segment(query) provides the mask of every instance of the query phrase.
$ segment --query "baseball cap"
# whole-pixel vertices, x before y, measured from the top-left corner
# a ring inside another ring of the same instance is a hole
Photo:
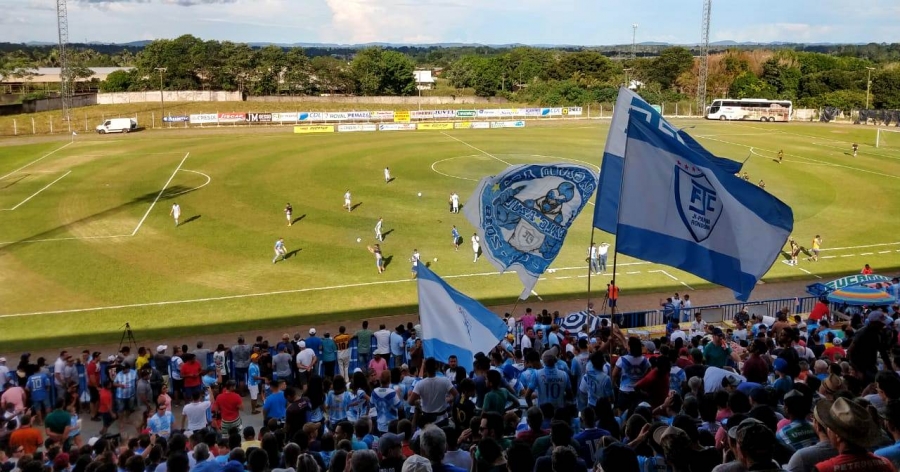
[[[302,349],[306,348],[306,345],[305,341],[299,341],[298,343],[298,347]]]
[[[835,346],[839,346],[842,345],[842,339],[836,336],[832,342]]]
[[[257,353],[253,353],[250,357],[251,361],[253,360],[257,360],[259,358],[259,354]]]
[[[399,434],[386,433],[379,438],[378,445],[379,451],[382,456],[386,455],[390,450],[397,447],[401,447],[402,443],[402,438]]]
[[[787,373],[788,363],[785,359],[781,358],[777,358],[774,362],[774,369],[777,373],[778,371]]]
[[[0,357],[0,363],[6,363],[7,361],[8,360],[4,357]]]
[[[168,346],[166,345],[158,345],[156,349],[157,352],[160,353],[164,352],[167,350]]]
[[[315,328],[310,328],[309,330],[309,334],[311,335],[315,335],[317,331],[316,330]]]
[[[401,371],[409,371],[409,367],[408,364],[402,364],[400,368],[401,368]]]

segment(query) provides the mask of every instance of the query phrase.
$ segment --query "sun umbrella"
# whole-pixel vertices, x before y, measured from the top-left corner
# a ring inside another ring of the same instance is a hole
[[[830,302],[837,303],[844,303],[850,305],[868,305],[872,306],[883,305],[888,305],[895,302],[894,297],[882,290],[863,285],[857,285],[840,288],[827,294],[827,298]]]
[[[579,332],[585,324],[589,325],[591,329],[595,329],[596,317],[591,315],[586,311],[581,311],[577,312],[571,313],[561,319],[559,324],[560,328],[573,332]]]

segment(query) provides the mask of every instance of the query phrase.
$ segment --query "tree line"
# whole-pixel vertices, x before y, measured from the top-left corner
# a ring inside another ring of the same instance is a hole
[[[112,73],[99,87],[104,92],[156,90],[215,90],[240,91],[252,95],[319,95],[323,94],[384,95],[411,95],[417,93],[413,73],[417,67],[437,71],[442,92],[506,98],[515,101],[551,106],[614,102],[618,87],[627,83],[638,87],[643,96],[653,103],[695,100],[700,66],[694,50],[685,47],[641,46],[634,58],[621,47],[591,48],[563,47],[558,48],[465,46],[451,47],[422,46],[350,48],[258,46],[226,41],[204,41],[189,34],[177,38],[157,40],[139,46],[83,45],[72,47],[73,74],[77,79],[91,75],[87,67],[115,66],[134,67],[133,71]],[[900,44],[805,46],[769,48],[735,47],[711,52],[707,86],[709,98],[765,98],[792,99],[798,107],[834,106],[843,109],[865,108],[868,80],[871,76],[869,107],[900,109]],[[36,67],[58,67],[58,52],[55,47],[0,44],[0,75],[27,78]]]

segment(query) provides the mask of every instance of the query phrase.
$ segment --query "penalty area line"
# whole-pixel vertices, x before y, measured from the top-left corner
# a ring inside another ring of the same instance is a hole
[[[17,169],[2,176],[0,176],[0,181],[28,167],[61,150],[71,145],[75,141],[72,141],[46,154],[35,160],[28,163]]]
[[[71,173],[71,169],[61,176],[51,182],[34,193],[18,204],[11,208],[5,209],[0,209],[0,211],[13,211],[17,209],[24,204],[51,186]]]

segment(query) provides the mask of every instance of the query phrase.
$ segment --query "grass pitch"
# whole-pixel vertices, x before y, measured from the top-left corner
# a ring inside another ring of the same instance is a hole
[[[474,231],[462,214],[448,214],[447,197],[454,190],[466,201],[479,178],[502,170],[510,163],[569,161],[599,166],[608,122],[582,122],[514,129],[293,135],[286,129],[239,129],[230,134],[204,131],[148,132],[117,136],[77,136],[75,141],[0,146],[0,343],[8,349],[117,341],[126,320],[143,338],[247,330],[416,311],[417,296],[408,260],[414,247],[450,284],[486,303],[512,303],[521,289],[515,274],[499,275],[484,259],[474,264],[468,239]],[[765,280],[829,277],[858,271],[867,262],[881,273],[893,273],[900,265],[900,239],[894,231],[900,212],[895,196],[900,190],[900,147],[873,148],[875,128],[811,124],[725,123],[694,121],[691,133],[716,154],[743,161],[752,182],[765,181],[766,189],[789,204],[795,213],[795,238],[806,247],[816,233],[824,238],[821,261],[792,267],[776,261]],[[544,299],[582,297],[587,290],[586,248],[590,241],[592,206],[588,206],[573,227],[556,263],[534,289]],[[707,284],[695,277],[670,268],[620,257],[618,270],[623,291],[700,288]],[[366,246],[374,243],[374,224],[384,217],[386,273],[379,275]],[[272,265],[273,244],[283,236],[291,257]],[[181,204],[183,224],[176,228],[168,214],[173,201]],[[450,232],[454,223],[465,239],[458,252],[452,247]],[[289,228],[282,210],[288,201],[293,205],[295,224]],[[340,205],[348,188],[357,207],[350,213]],[[382,170],[388,165],[396,180],[385,185]],[[857,159],[849,155],[851,142],[862,143]],[[592,279],[596,290],[610,280],[605,276]],[[611,236],[598,231],[594,240],[614,242]],[[785,151],[780,166],[774,159],[778,150]]]

